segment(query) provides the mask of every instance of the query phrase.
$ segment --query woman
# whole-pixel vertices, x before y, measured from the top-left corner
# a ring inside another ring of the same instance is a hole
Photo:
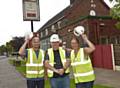
[[[87,43],[87,47],[80,48],[80,44],[79,39],[78,40],[75,36],[71,41],[71,45],[72,49],[71,54],[71,64],[73,69],[73,73],[75,78],[74,78],[75,80],[76,88],[93,88],[93,84],[95,79],[94,72],[92,66],[91,59],[90,61],[89,54],[91,53],[95,50],[95,46],[90,42],[85,34],[82,34],[81,36],[84,41],[85,42]]]

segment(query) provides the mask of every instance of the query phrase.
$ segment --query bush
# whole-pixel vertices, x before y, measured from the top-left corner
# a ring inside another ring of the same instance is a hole
[[[11,59],[9,60],[10,64],[12,64],[14,66],[21,66],[21,61],[16,59]]]

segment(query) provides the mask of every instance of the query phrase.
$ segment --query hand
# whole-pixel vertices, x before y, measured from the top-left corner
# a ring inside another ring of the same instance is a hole
[[[43,78],[46,80],[48,80],[48,77],[46,76]]]
[[[88,38],[86,34],[82,34],[81,36],[84,41],[88,40]]]
[[[54,69],[54,72],[58,74],[59,74],[59,70],[58,69]]]
[[[29,37],[25,37],[25,41],[27,44],[30,40],[30,38]]]
[[[59,69],[58,72],[59,70],[59,75],[63,75],[64,73],[64,69]]]

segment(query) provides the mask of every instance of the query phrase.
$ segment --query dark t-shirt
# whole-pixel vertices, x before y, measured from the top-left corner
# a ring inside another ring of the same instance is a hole
[[[54,63],[54,68],[59,69],[63,68],[63,66],[60,56],[59,50],[53,50],[54,54],[54,61],[55,65]],[[53,75],[54,78],[60,77],[64,77],[65,76],[69,74],[67,73],[68,74],[64,73],[63,75],[60,75],[54,72]],[[66,59],[69,59],[70,55],[66,50]],[[49,57],[47,53],[46,52],[45,59],[45,60],[49,60]]]
[[[26,48],[25,52],[25,56],[27,59],[28,55],[28,50]],[[36,52],[35,50],[35,53],[38,59],[39,51],[38,49]]]

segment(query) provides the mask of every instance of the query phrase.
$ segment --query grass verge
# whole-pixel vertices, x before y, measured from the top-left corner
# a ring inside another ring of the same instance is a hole
[[[23,61],[21,61],[21,66],[16,66],[16,70],[19,71],[25,78],[26,67],[25,66],[25,62]],[[95,88],[114,88],[112,87],[104,86],[104,85],[95,84],[94,87]],[[70,88],[75,88],[74,80],[72,79],[71,78],[70,84]],[[45,88],[50,88],[50,84],[48,79],[46,82],[45,80]],[[13,64],[13,61],[10,60],[10,62],[9,60],[10,64]]]

